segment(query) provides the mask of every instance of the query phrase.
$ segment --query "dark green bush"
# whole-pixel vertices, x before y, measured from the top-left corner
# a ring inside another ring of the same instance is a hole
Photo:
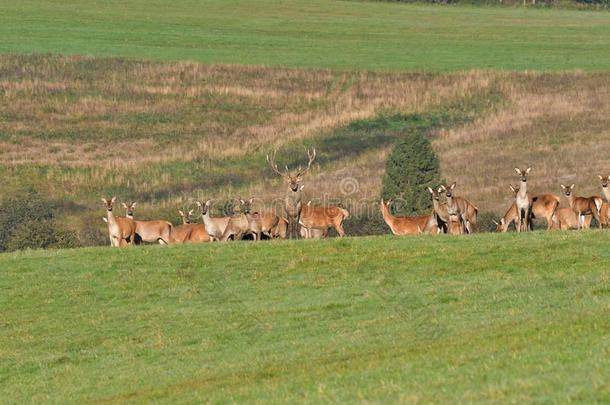
[[[380,212],[377,212],[372,214],[354,215],[350,215],[343,225],[346,235],[351,236],[382,235],[390,233],[388,226],[385,223]]]
[[[6,245],[6,250],[10,251],[24,249],[48,248],[54,245],[57,242],[53,221],[46,219],[44,220],[26,220],[19,223],[12,231]]]
[[[399,214],[411,215],[428,213],[432,206],[431,197],[426,187],[436,187],[440,182],[440,170],[438,158],[425,134],[421,131],[415,131],[407,134],[395,145],[386,162],[383,184],[382,196],[385,200],[392,199],[396,202],[393,205]]]

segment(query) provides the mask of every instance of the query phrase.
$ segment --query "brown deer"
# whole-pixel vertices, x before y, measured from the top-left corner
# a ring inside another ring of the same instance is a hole
[[[230,221],[230,217],[211,217],[210,212],[211,200],[208,200],[202,203],[198,201],[196,203],[201,209],[203,222],[208,233],[211,239],[213,240],[219,241],[223,234],[229,221]]]
[[[164,244],[166,245],[170,243],[172,226],[170,222],[162,220],[150,220],[146,221],[140,220],[134,220],[136,227],[136,243],[142,242]],[[126,211],[126,218],[134,219],[133,213],[136,206],[137,202],[133,202],[122,204]]]
[[[391,200],[385,202],[382,198],[380,206],[383,218],[386,223],[390,228],[394,235],[416,235],[422,232],[437,234],[438,232],[438,227],[434,213],[428,215],[410,216],[393,216],[390,210]]]
[[[579,220],[577,214],[570,208],[558,208],[554,214],[552,220],[552,229],[566,230],[579,228]],[[592,215],[590,214],[585,216],[582,224],[582,228],[586,229],[590,228],[591,218],[592,220]]]
[[[288,237],[298,237],[298,229],[300,222],[300,218],[302,207],[302,195],[303,185],[300,184],[303,178],[310,168],[312,163],[316,157],[315,147],[312,151],[307,150],[308,158],[308,163],[305,170],[299,168],[293,175],[286,165],[283,173],[279,170],[275,161],[276,152],[275,150],[271,158],[267,154],[267,161],[274,172],[284,179],[288,183],[289,189],[284,199],[284,208],[286,216],[289,222],[288,231]]]
[[[610,176],[604,176],[598,175],[601,182],[602,190],[603,195],[606,201],[603,202],[600,211],[600,218],[602,225],[607,227],[610,226]]]
[[[552,229],[553,219],[553,215],[555,211],[560,203],[560,198],[551,193],[544,193],[540,194],[535,194],[530,196],[530,210],[532,219],[539,218],[545,218],[547,225],[547,230]],[[518,223],[518,212],[514,201],[498,224],[496,221],[497,228],[496,231],[501,232],[506,232],[512,222]],[[515,199],[519,191],[520,186],[516,185],[516,186],[509,185],[511,191],[513,191]],[[530,231],[531,229],[531,222],[530,220]]]
[[[241,213],[235,215],[231,217],[223,234],[220,239],[222,241],[227,241],[231,236],[235,240],[240,240],[245,234],[251,234],[256,242],[261,239],[262,231],[261,219],[258,213],[253,214],[250,212],[253,199],[246,201],[241,199],[239,200],[241,207]]]
[[[603,226],[600,218],[600,212],[603,201],[601,197],[597,196],[586,197],[574,196],[573,191],[575,185],[567,186],[561,184],[561,188],[569,203],[570,207],[578,216],[578,229],[582,229],[583,222],[586,215],[592,214],[597,221],[600,229]]]
[[[135,241],[136,226],[133,219],[115,216],[113,212],[113,207],[117,197],[113,197],[109,201],[105,198],[100,199],[104,202],[107,210],[107,222],[110,242],[112,247],[119,247],[127,244],[134,245]]]
[[[349,217],[349,212],[345,209],[337,206],[321,207],[316,207],[310,204],[302,206],[299,218],[299,224],[303,228],[305,228],[304,234],[306,239],[312,238],[315,233],[313,229],[326,230],[332,227],[337,231],[340,238],[346,235],[342,225],[344,220]]]
[[[193,243],[210,242],[211,239],[205,228],[205,224],[192,224],[190,218],[195,210],[189,210],[188,213],[178,210],[182,220],[182,225],[175,226],[172,228],[171,243]]]
[[[478,208],[465,198],[453,195],[453,191],[456,185],[456,181],[449,186],[447,185],[441,185],[438,191],[440,193],[444,192],[447,199],[446,205],[450,221],[461,223],[465,231],[472,234],[477,221]],[[458,228],[454,226],[454,230]],[[464,233],[463,231],[459,233]]]
[[[287,235],[288,225],[288,220],[284,217],[279,217],[279,219],[277,225],[272,229],[271,234],[271,238],[274,239],[278,238],[282,239],[286,239]]]
[[[448,215],[446,203],[442,203],[440,200],[440,196],[442,189],[434,190],[430,187],[427,187],[430,193],[432,198],[434,214],[436,215],[438,233],[447,233],[448,231],[449,215]]]
[[[531,171],[531,167],[528,167],[525,171],[515,167],[514,169],[520,178],[520,184],[516,194],[515,201],[518,216],[517,223],[517,232],[525,232],[531,230],[530,219],[531,221],[531,212],[530,199],[527,192],[527,177]]]

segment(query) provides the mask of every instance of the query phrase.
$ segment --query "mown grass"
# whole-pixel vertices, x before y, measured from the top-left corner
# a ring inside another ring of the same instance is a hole
[[[0,316],[3,332],[0,336],[0,375],[4,402],[193,401],[304,402],[385,401],[411,403],[430,402],[606,402],[610,400],[610,351],[608,313],[610,306],[610,279],[607,271],[609,232],[586,232],[483,235],[468,237],[376,237],[336,240],[214,244],[163,248],[155,246],[118,250],[104,248],[0,254]]]
[[[478,68],[517,70],[563,70],[567,69],[604,70],[609,68],[610,13],[604,12],[460,6],[442,7],[419,4],[403,4],[383,2],[315,1],[284,1],[280,4],[273,0],[232,1],[230,6],[223,0],[196,1],[141,0],[92,2],[85,0],[56,1],[23,0],[16,2],[3,2],[0,6],[0,53],[58,53],[75,55],[118,56],[162,60],[188,60],[212,63],[247,64],[356,70],[384,70],[451,71]]]

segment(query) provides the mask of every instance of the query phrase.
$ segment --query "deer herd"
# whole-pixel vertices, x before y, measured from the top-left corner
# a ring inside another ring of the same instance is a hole
[[[346,209],[336,206],[314,206],[311,201],[305,203],[303,197],[303,179],[316,157],[316,150],[307,151],[308,163],[306,168],[292,171],[286,165],[284,171],[279,170],[275,158],[275,152],[266,158],[272,170],[286,182],[288,187],[284,196],[282,213],[252,211],[253,199],[238,199],[239,213],[231,216],[215,217],[210,216],[211,200],[195,202],[201,211],[201,223],[191,223],[194,210],[184,212],[178,209],[183,224],[176,225],[164,220],[134,220],[135,202],[121,204],[126,211],[126,216],[115,216],[113,210],[117,198],[103,199],[108,215],[103,218],[107,225],[111,246],[117,247],[144,243],[175,244],[238,240],[249,234],[252,240],[297,238],[314,239],[327,237],[329,229],[334,228],[340,238],[344,236],[343,221],[350,215]],[[528,190],[528,176],[532,169],[528,167],[525,171],[515,167],[519,180],[518,185],[510,185],[514,201],[499,222],[494,221],[497,232],[507,232],[512,223],[518,233],[532,230],[532,218],[546,219],[547,228],[560,230],[589,228],[593,217],[600,227],[609,225],[610,177],[599,176],[605,201],[599,196],[583,197],[574,195],[574,184],[568,186],[560,185],[570,208],[558,208],[561,198],[551,193],[532,194]],[[455,195],[456,182],[443,184],[435,189],[428,187],[432,202],[432,209],[429,214],[414,216],[394,216],[391,211],[391,200],[381,202],[382,217],[394,235],[435,234],[468,234],[476,232],[478,209],[469,199]]]

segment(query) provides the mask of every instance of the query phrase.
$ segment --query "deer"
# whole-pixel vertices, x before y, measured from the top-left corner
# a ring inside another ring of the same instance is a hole
[[[238,200],[241,205],[241,213],[238,214],[231,217],[224,232],[220,239],[222,241],[227,241],[231,236],[235,240],[239,240],[246,234],[252,234],[255,241],[261,240],[262,228],[260,216],[257,212],[254,214],[250,213],[252,202],[253,204],[253,198],[249,199],[251,200],[245,201],[242,199]]]
[[[478,212],[478,208],[465,198],[452,195],[456,184],[454,181],[451,185],[441,185],[438,191],[440,193],[444,192],[447,199],[446,205],[450,221],[461,223],[465,231],[472,234],[474,230],[473,228],[476,224]],[[454,230],[458,229],[457,227],[453,226]],[[459,233],[464,233],[463,230]]]
[[[517,232],[525,232],[531,230],[530,219],[531,221],[531,212],[530,199],[527,192],[527,177],[531,171],[531,167],[528,167],[525,171],[515,167],[514,169],[520,178],[520,184],[516,194],[515,201],[518,217],[517,228]]]
[[[544,218],[547,222],[547,230],[550,230],[553,226],[553,216],[560,202],[560,198],[551,193],[543,193],[530,196],[531,214],[531,218]],[[514,201],[505,214],[500,220],[500,222],[495,222],[497,232],[507,232],[509,227],[512,222],[518,223],[519,217],[515,201]],[[509,187],[513,193],[515,198],[518,194],[520,186],[509,185]],[[531,220],[530,222],[530,231],[531,229]]]
[[[448,231],[449,215],[448,215],[446,203],[441,203],[440,196],[442,189],[435,190],[428,186],[428,191],[430,192],[432,199],[434,213],[436,217],[438,232],[436,233],[447,233]]]
[[[301,184],[302,179],[308,172],[312,164],[316,157],[316,151],[314,147],[311,151],[307,149],[308,161],[307,167],[303,171],[300,166],[297,172],[291,173],[286,164],[284,173],[280,171],[275,161],[277,149],[274,151],[272,156],[267,155],[266,158],[272,170],[287,182],[289,189],[284,198],[284,209],[286,217],[289,222],[288,229],[288,236],[291,237],[298,234],[297,229],[300,223],[300,217],[302,209],[302,195],[304,185]]]
[[[188,213],[178,210],[182,220],[182,225],[180,225],[173,227],[171,235],[171,243],[198,243],[211,241],[209,234],[207,232],[204,224],[192,224],[190,218],[195,210],[189,210]]]
[[[603,201],[601,197],[597,196],[586,197],[574,196],[573,191],[575,185],[567,186],[560,184],[563,192],[569,203],[570,207],[578,216],[578,225],[577,229],[582,229],[584,220],[586,215],[592,214],[597,221],[600,229],[602,228],[602,223],[600,217],[601,208]]]
[[[274,239],[278,238],[282,239],[286,239],[287,235],[288,225],[288,220],[284,217],[280,216],[277,224],[271,231],[271,238]],[[304,237],[303,235],[300,236]]]
[[[113,196],[110,200],[103,198],[101,199],[105,205],[107,210],[107,222],[110,242],[112,247],[118,247],[126,245],[134,245],[135,243],[136,225],[132,218],[118,217],[114,215],[113,210],[114,203],[116,202],[116,197]]]
[[[383,218],[386,223],[394,235],[400,236],[405,235],[416,235],[420,233],[426,232],[434,234],[438,234],[438,228],[434,212],[428,215],[410,216],[393,216],[390,209],[391,201],[392,200],[384,201],[382,197],[380,206]]]
[[[319,207],[314,206],[310,203],[301,207],[301,212],[299,216],[299,225],[303,228],[305,228],[304,234],[306,239],[313,238],[314,234],[317,234],[316,229],[325,231],[329,228],[333,227],[337,232],[340,238],[345,237],[345,232],[342,225],[343,221],[349,217],[349,212],[345,209],[337,206]]]
[[[230,220],[230,217],[211,217],[210,214],[211,200],[208,200],[204,202],[196,202],[201,209],[203,222],[208,233],[212,241],[219,241],[223,234]]]
[[[602,192],[604,197],[606,201],[602,203],[602,206],[600,210],[600,218],[602,225],[607,227],[610,226],[610,176],[604,176],[598,175],[601,182]]]
[[[122,204],[126,211],[126,217],[135,221],[136,229],[136,243],[142,242],[155,243],[166,245],[170,243],[170,237],[172,229],[172,225],[170,222],[162,220],[150,220],[146,221],[140,220],[134,220],[134,218],[133,213],[136,206],[137,202],[132,202]]]
[[[577,214],[570,208],[558,208],[554,214],[552,220],[552,229],[566,230],[573,229],[578,229],[579,225],[579,220]],[[590,223],[592,218],[591,214],[584,216],[582,227],[586,229],[590,228]]]

